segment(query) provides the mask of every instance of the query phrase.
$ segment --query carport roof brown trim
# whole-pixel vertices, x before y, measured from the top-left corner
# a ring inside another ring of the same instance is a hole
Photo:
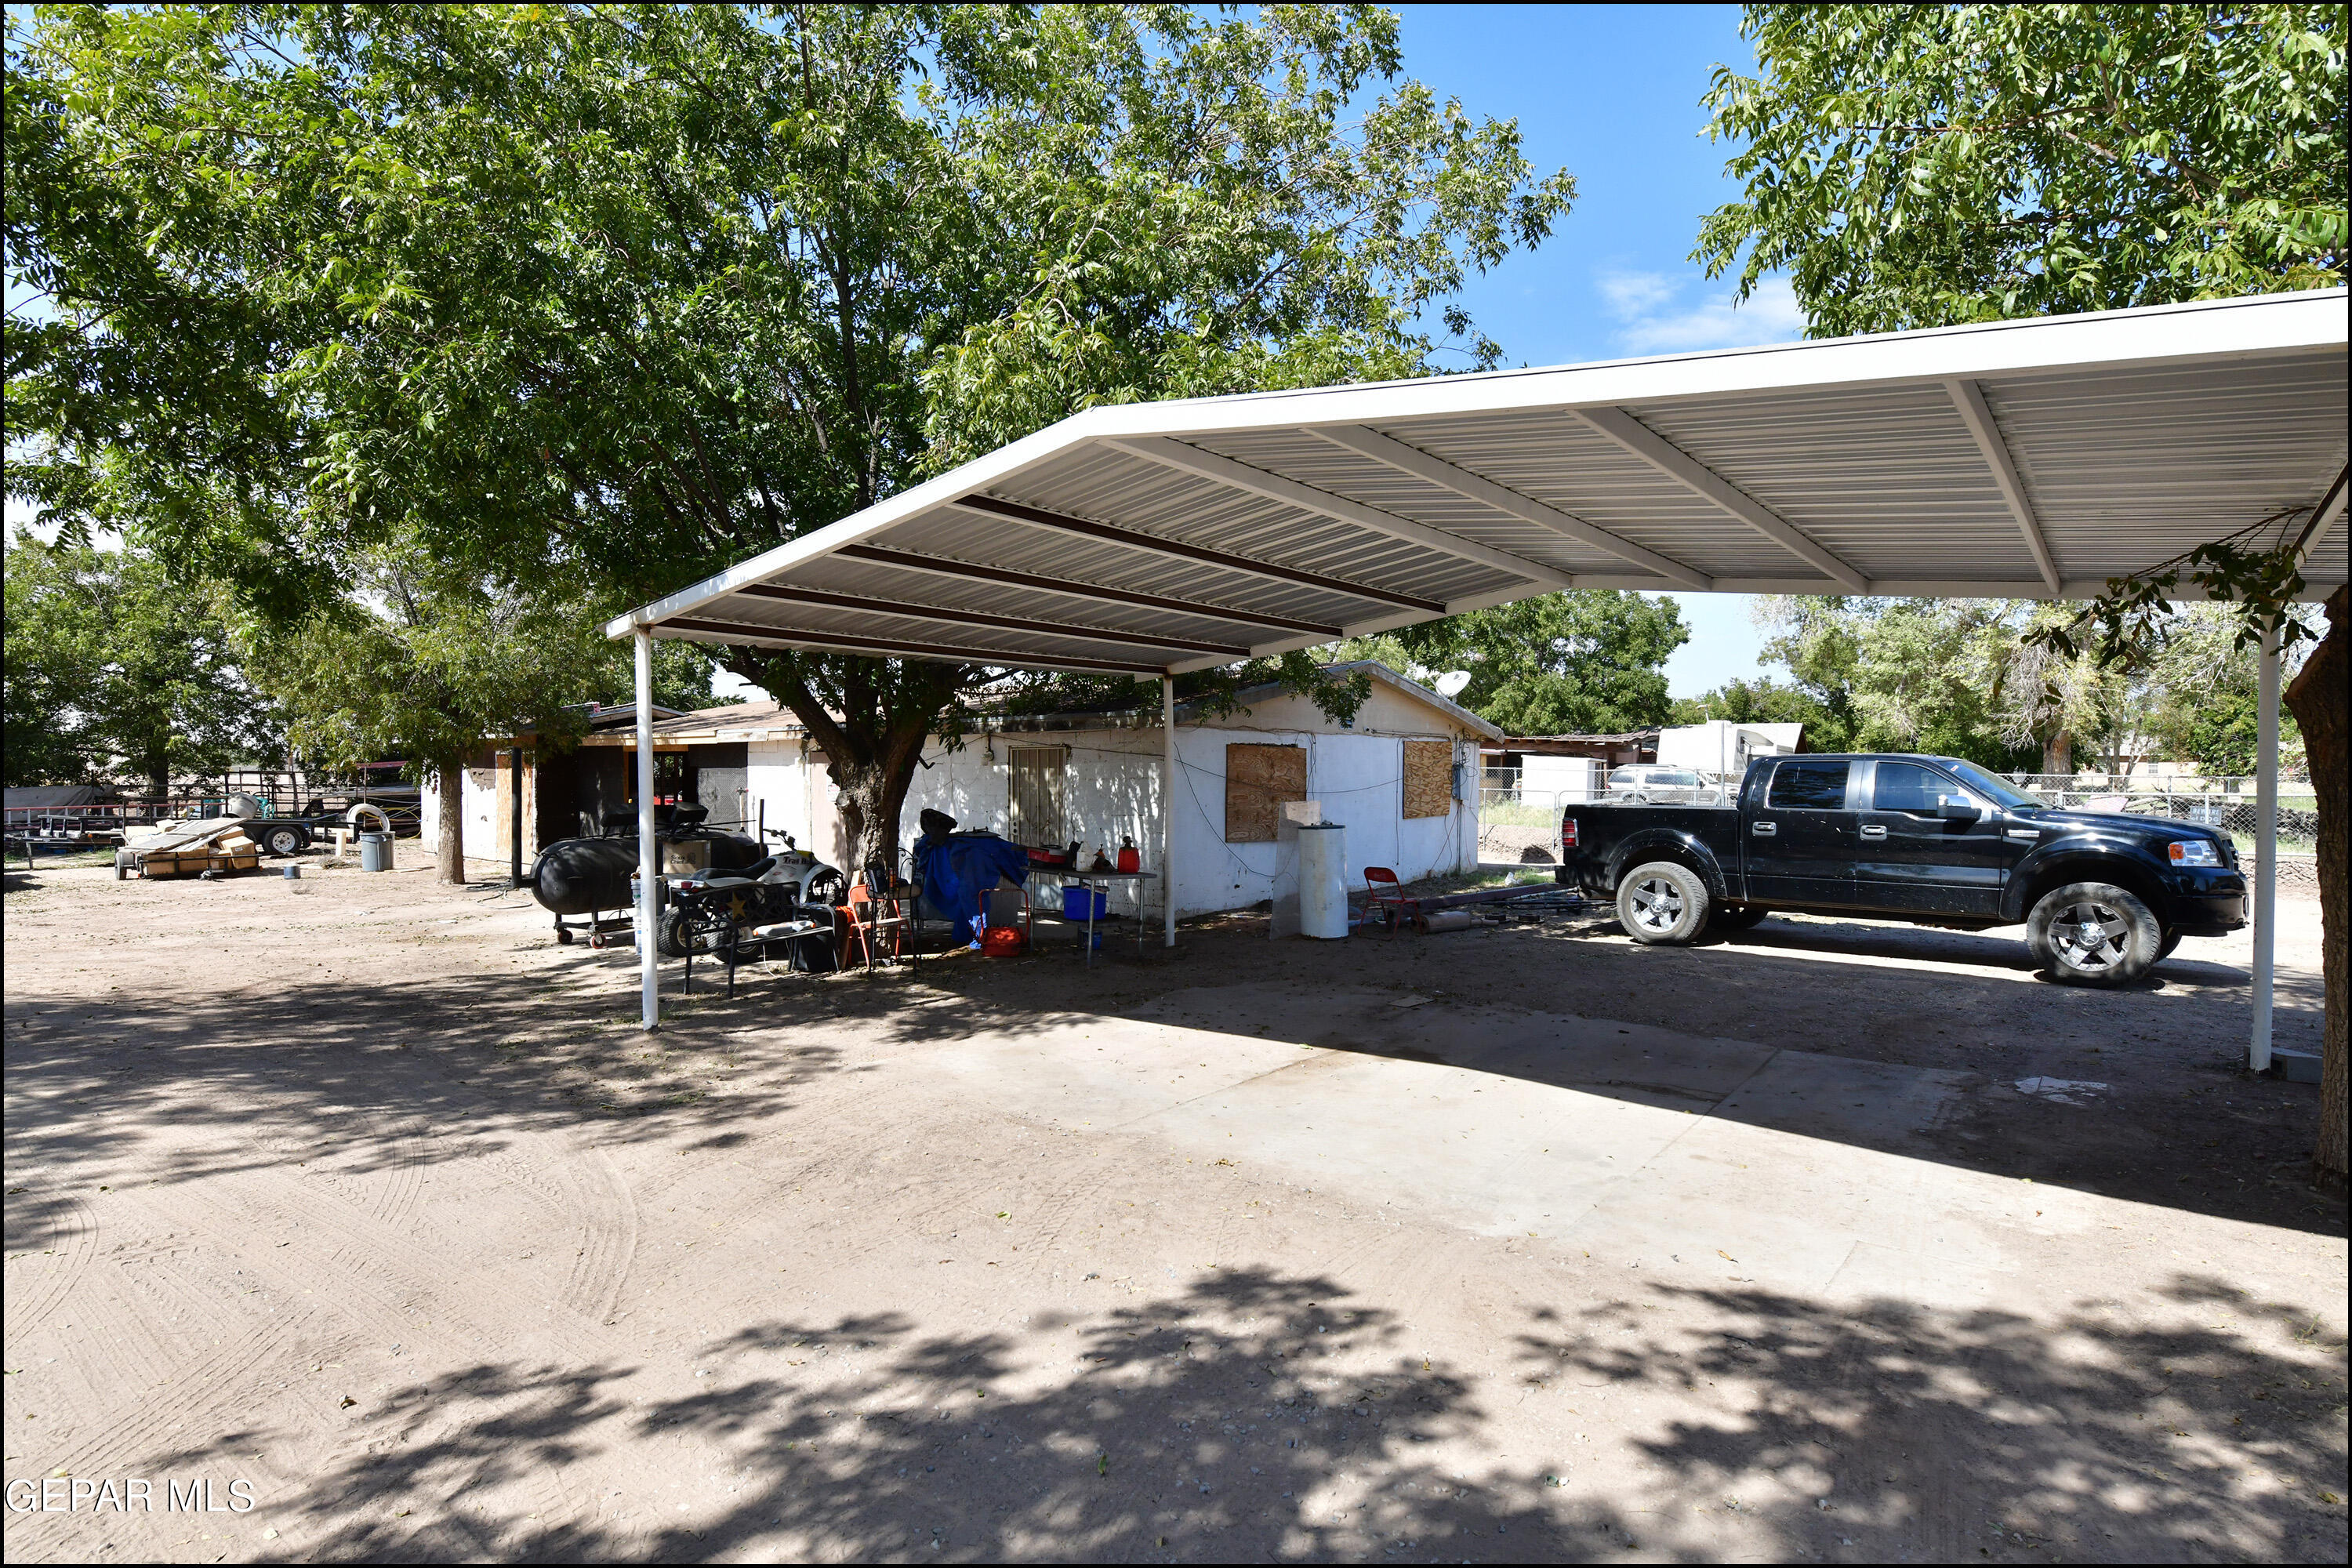
[[[1041,668],[1171,672],[1308,646],[1571,585],[1613,588],[2074,598],[2283,511],[2292,538],[2345,465],[2347,300],[2335,289],[1555,368],[1091,409],[615,620],[608,629]],[[913,600],[937,601],[940,623],[989,627],[977,646],[936,646],[905,635]],[[2344,529],[2318,528],[2305,569],[2315,598],[2347,578]],[[768,626],[777,592],[826,604],[823,629]],[[910,594],[908,572],[954,584]]]

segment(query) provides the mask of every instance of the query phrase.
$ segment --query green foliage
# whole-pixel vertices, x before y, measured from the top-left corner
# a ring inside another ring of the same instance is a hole
[[[57,320],[9,339],[10,484],[71,526],[121,526],[282,621],[310,615],[317,570],[410,531],[441,562],[550,591],[642,601],[721,569],[1091,404],[1417,373],[1445,348],[1422,320],[1432,311],[1475,365],[1497,353],[1447,301],[1469,273],[1546,236],[1573,194],[1565,174],[1536,179],[1511,123],[1478,120],[1410,82],[1377,90],[1399,68],[1394,17],[1367,7],[1276,7],[1218,17],[1174,7],[229,7],[41,10],[28,28],[9,13],[7,249]],[[724,657],[810,725],[844,782],[910,771],[921,735],[991,668],[733,649]]]
[[[1805,742],[1811,750],[1833,752],[1855,749],[1861,721],[1855,701],[1855,684],[1861,656],[1860,616],[1844,597],[1767,596],[1757,601],[1753,612],[1759,626],[1770,632],[1759,658],[1780,663],[1790,670],[1795,689],[1818,706],[1821,715],[1811,722]]]
[[[634,696],[631,644],[613,644],[601,631],[611,606],[587,597],[554,598],[437,565],[419,551],[371,551],[359,588],[289,626],[253,616],[240,628],[253,676],[294,716],[288,735],[292,751],[312,764],[334,767],[394,755],[433,770],[463,763],[488,740],[530,732],[561,748],[584,729],[583,703]],[[688,645],[657,645],[656,702],[664,706],[703,706],[710,700],[708,659]]]
[[[91,782],[133,775],[160,795],[174,775],[217,774],[235,763],[277,761],[284,744],[277,714],[239,669],[226,629],[203,597],[175,587],[157,562],[142,553],[63,544],[52,548],[20,531],[7,545],[5,581],[5,772],[8,784]]]
[[[1689,637],[1675,601],[1613,590],[1580,590],[1547,595],[1399,629],[1382,636],[1381,642],[1401,650],[1411,663],[1433,670],[1466,669],[1471,679],[1454,700],[1514,735],[1622,732],[1660,725],[1671,713],[1663,664]]]
[[[2347,238],[2346,8],[2339,5],[2114,5],[1749,6],[1743,32],[1754,41],[1761,74],[1748,79],[1719,67],[1707,97],[1713,135],[1740,144],[1727,168],[1746,184],[1742,197],[1706,217],[1695,255],[1713,277],[1738,266],[1742,299],[1766,273],[1787,270],[1814,334],[1825,336],[2342,285]]]
[[[2165,621],[2144,671],[2146,726],[2163,755],[2194,764],[2207,775],[2241,776],[2256,771],[2259,676],[2257,652],[2241,640],[2244,616],[2231,605],[2194,602],[2179,607]],[[2281,752],[2291,757],[2302,748],[2294,714],[2281,710]],[[2290,652],[2283,674],[2291,679],[2299,662]],[[2308,606],[2301,606],[2298,621],[2313,618]]]
[[[2048,609],[2020,602],[1785,596],[1759,599],[1757,617],[1769,633],[1761,657],[1789,666],[1795,689],[1782,697],[1815,704],[1819,717],[1806,720],[1809,749],[1913,751],[1957,756],[1999,770],[2040,771],[2047,750],[2113,745],[2128,729],[2117,683],[2093,677],[2067,703],[2046,700],[2039,665],[2016,677],[2023,631]]]
[[[1799,722],[1806,726],[1806,744],[1814,750],[1843,750],[1845,738],[1821,700],[1797,686],[1780,686],[1768,676],[1751,681],[1737,678],[1701,697],[1675,700],[1668,721],[1680,726],[1720,720],[1740,724]]]
[[[1858,633],[1853,695],[1860,723],[1855,742],[1861,750],[1920,752],[1963,758],[1997,769],[2038,769],[2042,749],[2010,738],[1993,694],[1996,668],[2014,637],[2004,605],[1987,601],[1906,599],[1868,606]]]

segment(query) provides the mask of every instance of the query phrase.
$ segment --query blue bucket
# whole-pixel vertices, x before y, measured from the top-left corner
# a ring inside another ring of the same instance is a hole
[[[1066,920],[1082,922],[1090,920],[1100,921],[1107,915],[1108,902],[1106,894],[1099,890],[1081,886],[1073,886],[1063,889],[1063,912]]]

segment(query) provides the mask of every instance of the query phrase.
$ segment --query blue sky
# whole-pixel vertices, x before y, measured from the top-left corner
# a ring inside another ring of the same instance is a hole
[[[1464,299],[1482,330],[1504,346],[1509,363],[1553,364],[1794,339],[1802,324],[1784,284],[1772,284],[1735,311],[1727,283],[1708,283],[1687,259],[1702,215],[1738,193],[1721,173],[1727,149],[1706,142],[1699,100],[1717,63],[1751,70],[1752,52],[1738,34],[1739,8],[1727,5],[1402,5],[1404,71],[1477,115],[1518,119],[1528,160],[1541,172],[1566,166],[1579,182],[1574,209],[1537,252],[1514,254],[1490,274],[1472,279]],[[1696,695],[1735,677],[1757,675],[1760,642],[1745,595],[1675,595],[1694,634],[1665,668],[1674,695]],[[24,514],[12,500],[6,509],[12,528]]]
[[[1539,170],[1570,169],[1580,191],[1571,213],[1537,252],[1515,255],[1466,289],[1464,299],[1482,330],[1504,346],[1509,363],[1551,364],[1793,340],[1803,325],[1785,284],[1774,284],[1735,310],[1728,279],[1710,284],[1688,258],[1702,215],[1738,194],[1722,172],[1729,149],[1706,141],[1701,100],[1717,63],[1752,72],[1753,51],[1739,36],[1738,6],[1575,5],[1402,5],[1405,71],[1475,114],[1517,118],[1528,159]],[[1733,678],[1756,676],[1760,641],[1745,595],[1685,595],[1675,596],[1694,636],[1665,669],[1675,696],[1696,695]]]

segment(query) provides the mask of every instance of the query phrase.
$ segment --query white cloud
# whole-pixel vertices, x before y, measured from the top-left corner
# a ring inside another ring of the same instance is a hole
[[[1688,284],[1653,273],[1603,274],[1597,285],[1620,324],[1616,335],[1619,345],[1633,353],[1675,353],[1725,346],[1744,346],[1793,341],[1801,335],[1805,321],[1786,279],[1768,279],[1760,281],[1748,301],[1735,307],[1728,287],[1689,297]]]
[[[1599,280],[1599,287],[1621,321],[1645,315],[1670,302],[1675,291],[1675,286],[1662,274],[1644,272],[1604,274]]]

